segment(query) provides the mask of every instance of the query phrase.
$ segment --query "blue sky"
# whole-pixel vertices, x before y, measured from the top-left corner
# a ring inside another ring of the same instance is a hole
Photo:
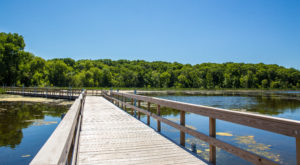
[[[170,0],[105,0],[77,0],[0,0],[0,31],[18,33],[24,36],[26,44],[26,50],[46,59],[69,57],[76,59],[101,59],[106,58],[115,59],[127,59],[131,60],[140,59],[150,61],[165,61],[195,64],[206,62],[214,62],[218,63],[229,62],[260,63],[275,64],[300,69],[300,0]]]

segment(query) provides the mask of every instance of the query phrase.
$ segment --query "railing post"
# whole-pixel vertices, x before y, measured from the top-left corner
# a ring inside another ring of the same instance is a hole
[[[120,97],[121,96],[117,95],[118,103],[117,102],[118,107],[120,107],[120,103],[119,102]],[[119,89],[117,89],[118,94],[119,93]]]
[[[110,88],[110,101],[113,102],[112,97],[111,99],[112,95],[112,88]]]
[[[134,117],[136,117],[136,110],[134,108]],[[136,106],[136,99],[134,99],[134,106]],[[135,96],[137,92],[135,88],[134,92]]]
[[[122,95],[122,108],[124,111],[124,101],[125,103],[124,95]]]
[[[24,83],[22,87],[23,97],[24,95]]]
[[[71,90],[72,90],[70,86],[69,89],[69,93],[68,91],[69,99],[70,101],[71,99]]]
[[[185,111],[180,111],[180,125],[185,126]],[[185,133],[182,131],[180,131],[180,144],[183,146],[185,146]]]
[[[123,94],[124,100],[124,109],[127,113],[126,106],[126,96],[125,98]]]
[[[297,158],[296,162],[297,160],[297,165],[300,165],[300,138],[298,137],[296,137],[296,160]]]
[[[46,98],[48,98],[48,87],[46,87]]]
[[[160,132],[161,130],[161,123],[158,119],[157,121],[157,131]],[[157,114],[159,117],[161,113],[160,109],[160,106],[158,103],[157,108]]]
[[[194,143],[191,144],[191,149],[193,153],[197,153],[196,144]]]
[[[134,105],[134,99],[132,97],[131,101],[131,105]],[[133,115],[133,110],[135,109],[131,108],[131,115]]]
[[[147,125],[150,125],[150,115],[147,115]],[[147,109],[149,113],[150,111],[150,102],[147,103]]]
[[[141,102],[142,101],[138,100],[138,108],[142,107],[141,106]],[[140,111],[138,111],[138,118],[140,121]]]
[[[215,118],[211,118],[210,116],[209,121],[209,136],[214,137],[215,139],[216,135],[216,120]],[[209,145],[209,162],[213,164],[216,164],[216,147],[212,145]]]

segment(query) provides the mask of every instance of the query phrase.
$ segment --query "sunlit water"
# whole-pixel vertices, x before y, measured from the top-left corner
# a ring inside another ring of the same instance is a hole
[[[241,111],[245,111],[269,115],[289,119],[300,120],[300,103],[298,95],[292,97],[285,95],[278,95],[278,93],[270,94],[259,93],[255,94],[251,93],[251,95],[243,94],[217,94],[212,95],[208,94],[194,96],[188,95],[166,95],[154,96],[161,98],[183,102],[222,108]],[[280,164],[296,164],[296,157],[295,138],[277,134],[253,128],[219,120],[217,120],[217,139],[221,139],[221,140],[273,160]],[[186,116],[186,125],[191,128],[208,135],[209,130],[209,121],[208,117],[187,113]],[[186,135],[186,148],[190,149],[191,144],[194,143],[197,145],[197,154],[203,159],[208,160],[209,154],[209,145],[191,136]],[[239,158],[220,149],[217,149],[217,164],[252,164]],[[162,123],[162,134],[179,144],[179,131],[174,128]],[[175,122],[179,123],[180,116],[179,111],[165,108],[162,108],[162,116]],[[156,120],[151,119],[151,127],[156,128]],[[146,116],[142,116],[142,121],[146,123]],[[153,107],[153,112],[155,112],[155,107]]]
[[[0,165],[8,165],[29,164],[30,162],[53,132],[61,120],[61,116],[66,112],[69,106],[61,106],[50,104],[40,103],[18,102],[0,102]]]
[[[28,164],[50,136],[61,120],[61,115],[67,112],[68,106],[60,106],[51,104],[18,102],[0,102],[0,165],[5,164]],[[251,112],[269,115],[296,120],[300,120],[300,109],[299,92],[273,92],[275,93],[225,94],[213,94],[191,95],[184,95],[180,94],[174,95],[159,95],[155,97],[208,106],[224,108],[234,110]],[[281,164],[296,164],[295,142],[294,138],[228,122],[217,120],[217,138],[234,145],[271,159]],[[208,118],[198,115],[186,113],[186,125],[191,128],[208,135],[208,131],[209,125]],[[197,153],[200,158],[207,160],[209,155],[209,145],[191,136],[186,135],[186,147],[190,150],[190,145],[194,142],[197,146]],[[217,148],[217,164],[252,164],[237,157]],[[162,124],[162,134],[179,144],[179,131],[163,123]],[[161,115],[179,124],[180,115],[178,111],[162,107]],[[151,119],[151,127],[156,128],[156,120]],[[142,116],[141,120],[146,123],[146,116]],[[155,112],[155,106],[154,104],[151,111]],[[143,102],[142,106],[147,107]]]

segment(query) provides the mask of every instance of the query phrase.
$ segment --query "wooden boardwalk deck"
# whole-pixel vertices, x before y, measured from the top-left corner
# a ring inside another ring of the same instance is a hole
[[[197,164],[207,164],[193,155],[161,135],[154,130],[128,114],[117,107],[102,97],[92,96],[87,96],[86,99],[83,111],[83,116],[78,149],[77,164],[141,164],[190,164],[188,165]]]

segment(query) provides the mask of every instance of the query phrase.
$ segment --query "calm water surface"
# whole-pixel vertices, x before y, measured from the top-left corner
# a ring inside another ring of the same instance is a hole
[[[0,102],[0,165],[8,165],[29,164],[30,162],[53,132],[61,120],[61,115],[65,113],[68,110],[69,106],[60,106],[51,104],[41,103],[19,102]]]
[[[244,111],[256,113],[297,120],[300,120],[300,97],[297,95],[286,95],[290,93],[285,92],[277,93],[235,94],[214,94],[192,95],[156,95],[155,97],[184,102],[215,107],[223,108],[240,111]],[[294,138],[265,131],[253,128],[219,120],[217,120],[217,139],[220,139],[226,142],[271,159],[281,164],[296,164],[295,144],[295,140]],[[186,116],[186,123],[188,127],[199,131],[208,135],[209,119],[202,116],[188,113]],[[186,146],[189,150],[192,143],[196,144],[197,148],[197,154],[202,158],[208,160],[209,152],[209,145],[191,136],[186,135]],[[252,164],[241,159],[222,150],[217,149],[217,164]],[[162,123],[162,134],[179,144],[179,131],[167,125]],[[179,123],[180,116],[179,111],[166,108],[162,108],[162,116],[163,116],[175,122]],[[151,127],[156,128],[156,120],[151,119]],[[141,121],[146,122],[147,118],[143,116]],[[153,107],[153,112],[155,112],[155,107]]]

